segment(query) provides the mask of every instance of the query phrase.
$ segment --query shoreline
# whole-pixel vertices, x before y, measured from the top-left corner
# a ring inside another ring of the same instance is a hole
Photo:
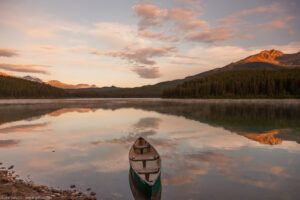
[[[95,193],[88,188],[87,192],[83,192],[77,189],[75,185],[71,185],[70,188],[65,190],[61,189],[55,189],[47,186],[41,185],[36,184],[31,181],[25,181],[19,178],[19,175],[16,175],[14,169],[13,171],[14,166],[13,165],[7,168],[3,167],[1,162],[0,164],[0,179],[0,200],[11,200],[15,199],[22,200],[24,199],[29,200],[67,200],[71,199],[82,200],[96,200]]]
[[[268,103],[283,103],[300,104],[300,99],[294,98],[284,98],[280,99],[274,98],[264,98],[250,99],[252,98],[244,99],[232,99],[228,98],[220,99],[207,99],[185,98],[73,98],[51,99],[0,99],[0,105],[14,105],[18,104],[18,105],[41,104],[67,104],[86,103],[87,101],[90,103],[102,103],[108,101],[116,101],[114,102],[122,101],[120,102],[126,101],[130,101],[135,102],[133,101],[153,102],[158,101],[163,102],[167,102],[190,103]]]

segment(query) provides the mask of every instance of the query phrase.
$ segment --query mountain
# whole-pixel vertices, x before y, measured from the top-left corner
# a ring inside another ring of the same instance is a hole
[[[65,91],[63,89],[57,88],[51,86],[46,84],[33,81],[26,80],[22,78],[19,78],[10,76],[6,76],[0,75],[0,98],[58,98],[69,97],[69,94]]]
[[[227,65],[221,68],[218,68],[201,73],[197,74],[193,76],[187,77],[188,79],[200,77],[204,77],[204,76],[208,75],[225,71],[242,70],[267,70],[282,69],[300,67],[300,52],[292,54],[285,54],[280,51],[272,49],[273,50],[265,50],[260,52],[260,53],[253,55],[241,60]]]
[[[36,77],[33,77],[28,75],[21,78],[23,79],[35,82],[42,83],[44,82],[40,79]]]
[[[280,57],[284,55],[285,54],[280,51],[272,49],[273,50],[266,50],[262,51],[259,53],[248,57],[238,62],[241,63],[258,62],[266,62],[274,64],[283,64],[277,59]]]
[[[3,76],[11,76],[3,72],[0,72],[0,75]]]
[[[240,63],[259,62],[264,62],[281,65],[289,65],[291,66],[296,65],[300,65],[300,52],[293,54],[285,54],[280,51],[276,50],[272,49],[274,50],[265,50],[259,53],[248,57],[238,62]]]
[[[61,82],[57,80],[51,80],[47,82],[46,83],[46,84],[56,87],[64,89],[75,89],[90,88],[97,88],[97,86],[96,85],[80,84],[74,85]]]
[[[78,97],[162,97],[163,91],[169,88],[174,87],[187,81],[197,78],[204,77],[210,75],[215,74],[226,71],[254,70],[273,70],[288,69],[292,68],[299,67],[300,52],[293,54],[285,54],[277,50],[266,50],[256,54],[248,57],[239,61],[232,63],[221,68],[218,68],[204,72],[191,76],[186,77],[182,79],[178,79],[170,81],[166,81],[162,82],[152,85],[147,85],[139,87],[131,88],[108,88],[104,90],[99,89],[91,90],[87,89],[73,90],[71,91]]]

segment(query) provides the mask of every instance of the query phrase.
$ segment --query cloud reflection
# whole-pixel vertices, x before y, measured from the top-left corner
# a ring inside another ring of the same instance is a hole
[[[0,140],[0,148],[13,148],[17,147],[20,142],[20,140],[16,140],[11,139],[7,140]]]
[[[46,127],[50,124],[46,122],[43,123],[30,124],[18,125],[17,125],[9,127],[3,128],[0,129],[0,134],[20,133],[38,132],[41,132],[50,131],[46,129],[41,129]]]

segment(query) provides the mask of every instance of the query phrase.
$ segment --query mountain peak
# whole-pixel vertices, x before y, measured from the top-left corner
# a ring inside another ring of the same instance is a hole
[[[3,72],[0,72],[0,75],[5,76],[9,76],[9,75]]]
[[[42,83],[44,82],[40,79],[36,77],[33,77],[28,75],[21,78],[23,79],[35,82]]]
[[[242,60],[241,62],[245,63],[252,62],[266,62],[275,64],[279,64],[280,63],[276,58],[283,56],[284,54],[283,52],[273,49],[271,50],[264,50],[259,53],[248,57]]]
[[[97,86],[95,85],[84,84],[80,84],[74,85],[61,82],[57,80],[51,80],[46,83],[52,86],[64,89],[75,89],[90,88],[97,88]]]

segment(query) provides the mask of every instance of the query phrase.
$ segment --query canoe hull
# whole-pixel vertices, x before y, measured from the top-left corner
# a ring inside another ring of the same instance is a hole
[[[160,173],[153,186],[151,186],[144,182],[140,177],[134,170],[130,165],[130,172],[134,180],[137,184],[139,186],[140,190],[142,190],[146,196],[150,198],[151,197],[156,195],[160,185],[161,178]]]

